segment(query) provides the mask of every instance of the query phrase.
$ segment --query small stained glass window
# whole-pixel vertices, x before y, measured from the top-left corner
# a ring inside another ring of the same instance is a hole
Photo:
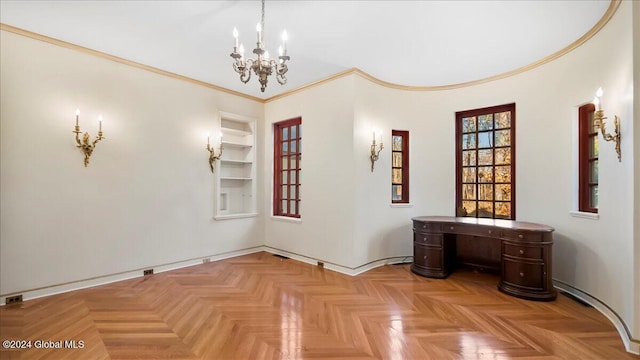
[[[392,130],[392,159],[391,180],[392,203],[409,203],[409,197],[409,135],[408,131]]]

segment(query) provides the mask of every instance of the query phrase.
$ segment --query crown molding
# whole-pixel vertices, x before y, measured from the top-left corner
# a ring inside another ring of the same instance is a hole
[[[209,83],[146,65],[115,56],[99,51],[88,48],[64,41],[26,30],[2,23],[0,23],[0,30],[6,31],[55,45],[85,53],[123,64],[141,69],[165,76],[184,81],[194,84],[248,99],[259,102],[264,102],[264,99],[256,97]]]
[[[456,84],[433,86],[411,86],[396,84],[382,80],[357,68],[352,68],[338,73],[329,77],[266,99],[264,101],[265,103],[283,98],[322,84],[332,81],[345,76],[355,74],[376,84],[389,88],[408,91],[436,91],[456,89],[478,85],[510,77],[528,71],[559,58],[577,48],[593,37],[596,34],[607,24],[617,11],[622,1],[623,0],[611,0],[609,6],[606,11],[597,23],[581,37],[566,47],[542,59],[514,70],[481,79]]]
[[[601,30],[610,20],[614,16],[623,0],[611,0],[608,8],[599,21],[587,32],[581,37],[566,47],[542,59],[514,70],[481,79],[456,84],[432,86],[411,86],[396,84],[379,79],[357,68],[348,69],[325,78],[283,93],[265,99],[249,95],[230,89],[170,72],[115,56],[102,52],[43,35],[2,23],[0,23],[0,30],[6,31],[56,45],[86,53],[120,63],[184,81],[258,102],[265,103],[271,102],[350,75],[357,75],[376,84],[389,88],[408,91],[436,91],[456,89],[478,85],[510,77],[530,70],[552,61],[570,52],[586,42]]]

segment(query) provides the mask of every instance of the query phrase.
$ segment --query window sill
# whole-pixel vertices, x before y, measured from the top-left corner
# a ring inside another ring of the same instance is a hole
[[[222,220],[235,219],[242,218],[255,217],[259,215],[256,213],[240,213],[236,214],[229,214],[213,216],[215,220]]]
[[[393,203],[389,205],[392,208],[412,208],[413,206],[413,204],[409,203]]]
[[[588,219],[595,220],[599,220],[599,215],[598,213],[594,213],[578,211],[570,211],[570,215],[573,217]]]
[[[300,223],[302,222],[301,218],[296,218],[281,216],[273,216],[273,214],[270,218],[273,220],[284,222],[295,223]]]

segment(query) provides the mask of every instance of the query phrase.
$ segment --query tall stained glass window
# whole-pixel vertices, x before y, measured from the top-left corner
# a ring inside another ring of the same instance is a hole
[[[515,103],[493,107],[464,111],[456,113],[456,201],[457,215],[480,218],[515,219]]]

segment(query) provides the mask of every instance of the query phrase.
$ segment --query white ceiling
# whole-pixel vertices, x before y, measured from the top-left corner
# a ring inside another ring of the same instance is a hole
[[[260,20],[261,1],[23,1],[1,0],[0,5],[0,22],[136,62],[262,98],[268,98],[327,77],[344,70],[356,67],[384,81],[401,85],[418,86],[448,85],[481,79],[507,72],[535,62],[568,46],[587,32],[599,21],[609,6],[610,0],[523,1],[266,1],[265,40],[271,54],[277,54],[281,30],[286,29],[289,35],[288,49],[291,59],[289,63],[288,84],[282,86],[271,78],[265,93],[261,93],[255,75],[248,84],[241,83],[232,68],[231,52],[233,44],[232,29],[237,26],[248,55],[255,46],[255,26]]]

